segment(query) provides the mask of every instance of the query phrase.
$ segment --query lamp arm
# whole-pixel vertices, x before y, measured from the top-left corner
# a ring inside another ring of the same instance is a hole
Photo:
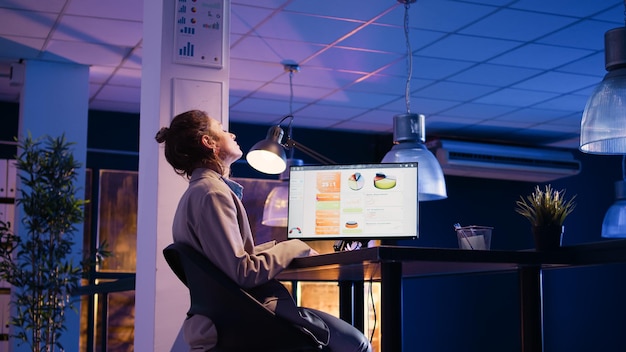
[[[337,164],[336,162],[309,148],[301,144],[290,138],[285,141],[284,147],[289,150],[293,149],[297,149],[301,151],[309,156],[313,158],[317,161],[325,165],[330,165]]]

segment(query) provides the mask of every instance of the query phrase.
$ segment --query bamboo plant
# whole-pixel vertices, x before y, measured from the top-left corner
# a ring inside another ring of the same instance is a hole
[[[87,258],[77,263],[72,261],[73,237],[78,225],[83,222],[83,206],[85,201],[76,197],[77,169],[81,166],[74,158],[70,148],[72,144],[66,141],[64,136],[57,138],[47,137],[35,140],[30,135],[22,141],[18,141],[17,171],[20,182],[16,204],[22,208],[24,216],[19,223],[21,235],[15,234],[10,223],[0,223],[0,277],[12,285],[12,302],[13,308],[10,323],[14,327],[11,337],[29,345],[33,352],[64,350],[59,340],[65,329],[65,309],[73,307],[76,298],[71,295],[78,286],[87,266],[95,263]],[[100,259],[106,251],[95,253],[94,258]]]

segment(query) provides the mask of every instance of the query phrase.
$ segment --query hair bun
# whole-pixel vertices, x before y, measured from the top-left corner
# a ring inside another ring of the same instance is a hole
[[[158,143],[162,143],[166,140],[169,133],[169,128],[167,127],[162,127],[156,134],[155,139]]]

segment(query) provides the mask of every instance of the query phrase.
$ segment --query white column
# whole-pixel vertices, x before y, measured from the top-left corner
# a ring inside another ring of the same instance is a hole
[[[180,330],[189,306],[189,293],[174,275],[163,258],[162,251],[172,240],[171,230],[173,217],[178,201],[187,186],[186,180],[175,173],[164,157],[162,147],[153,139],[156,133],[162,126],[168,126],[172,117],[176,114],[192,109],[204,110],[227,126],[228,118],[228,85],[229,49],[228,44],[230,0],[200,0],[196,1],[172,0],[144,0],[144,14],[139,164],[139,189],[138,218],[135,338],[134,347],[136,351],[184,351],[185,347]],[[190,11],[195,6],[196,12]]]
[[[46,135],[55,138],[64,135],[67,141],[74,143],[72,149],[74,157],[82,166],[78,171],[77,184],[85,185],[88,113],[89,70],[87,66],[74,64],[65,64],[31,60],[25,62],[25,72],[24,81],[20,97],[20,110],[19,137],[23,139],[29,132],[35,139]],[[80,323],[80,304],[75,304],[76,311],[66,309],[66,329],[63,333],[60,341],[66,351],[78,351],[79,347]],[[82,258],[83,232],[82,226],[77,226],[74,236],[73,254],[75,263],[79,263]],[[17,347],[13,338],[13,351],[29,351],[26,344]],[[78,199],[84,199],[84,187],[78,187],[76,195]],[[23,217],[22,211],[18,206],[18,219]],[[18,233],[23,235],[17,221]]]

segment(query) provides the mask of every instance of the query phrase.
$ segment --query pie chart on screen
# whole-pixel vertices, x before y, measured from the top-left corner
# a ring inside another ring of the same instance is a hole
[[[348,178],[348,185],[350,189],[355,190],[360,190],[364,185],[364,179],[361,173],[357,172],[353,174]]]
[[[390,175],[386,175],[382,173],[377,173],[375,177],[374,178],[374,187],[378,189],[384,189],[382,190],[390,189],[394,188],[396,185],[396,179],[395,177]]]

